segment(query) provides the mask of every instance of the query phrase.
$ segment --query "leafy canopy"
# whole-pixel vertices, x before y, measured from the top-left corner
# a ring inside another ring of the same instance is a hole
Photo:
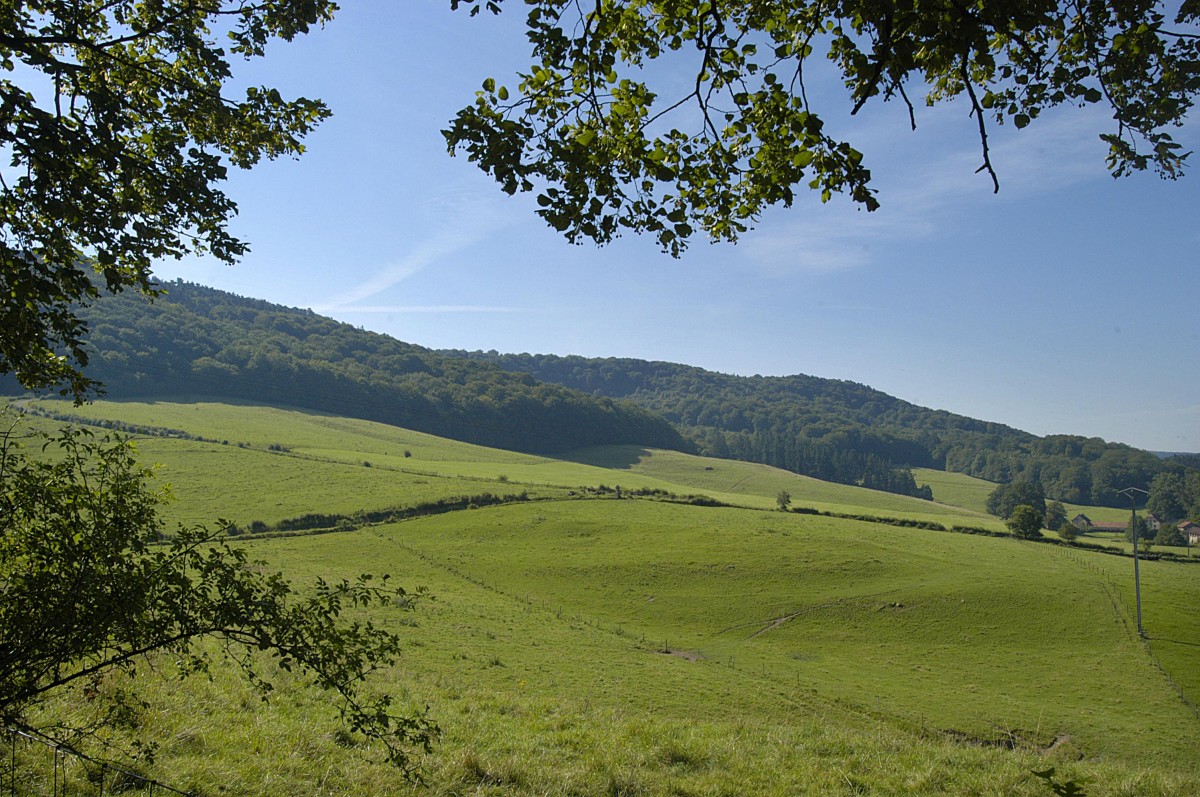
[[[272,686],[261,676],[264,652],[281,668],[303,670],[317,686],[336,695],[339,714],[350,730],[382,743],[391,762],[411,773],[411,750],[428,749],[437,728],[422,714],[395,712],[388,697],[367,697],[363,692],[364,675],[393,662],[401,649],[399,637],[371,623],[345,619],[342,613],[371,605],[384,612],[410,606],[415,597],[370,576],[334,583],[319,581],[311,592],[300,595],[279,575],[264,570],[220,537],[200,527],[181,528],[165,543],[155,510],[162,496],[149,487],[150,472],[136,464],[132,444],[74,428],[55,436],[34,434],[5,412],[0,433],[0,597],[0,720],[6,727],[42,731],[61,741],[86,728],[35,728],[30,717],[49,696],[66,694],[95,708],[97,727],[111,726],[120,710],[138,702],[136,694],[97,688],[111,673],[152,669],[153,655],[168,654],[188,673],[207,670],[212,647],[197,644],[211,639],[266,695]],[[32,438],[49,456],[28,457],[22,442]]]
[[[247,250],[226,228],[237,207],[220,189],[230,167],[250,168],[264,158],[301,154],[303,137],[329,113],[320,101],[283,98],[275,88],[250,86],[235,96],[225,90],[233,75],[231,59],[261,57],[272,40],[291,40],[330,19],[337,6],[332,0],[23,0],[0,0],[0,150],[8,160],[0,168],[0,373],[13,373],[27,388],[59,387],[79,400],[98,385],[81,371],[88,363],[79,308],[105,290],[155,293],[150,268],[156,260],[202,252],[231,263]],[[113,671],[133,672],[164,652],[180,663],[185,675],[208,667],[206,640],[213,641],[266,693],[271,686],[259,673],[263,654],[285,669],[300,668],[338,697],[340,714],[351,730],[383,742],[389,760],[410,773],[413,748],[428,748],[436,729],[422,713],[396,712],[387,697],[369,698],[362,689],[366,674],[395,660],[399,638],[375,625],[345,619],[344,612],[367,606],[389,606],[410,596],[366,575],[353,582],[320,583],[303,595],[203,528],[184,528],[162,543],[154,493],[128,444],[73,431],[42,441],[43,456],[26,457],[18,426],[3,418],[0,453],[0,722],[26,729],[47,696],[70,692],[82,701],[101,701],[96,684]],[[94,728],[107,728],[137,694],[117,695],[108,706],[98,705]],[[48,730],[58,739],[79,730],[59,725]]]
[[[1041,531],[1044,513],[1031,506],[1023,504],[1014,508],[1010,518],[1005,523],[1014,536],[1024,539],[1035,539],[1042,536]]]
[[[654,234],[665,251],[678,254],[698,229],[715,239],[735,240],[769,205],[791,206],[797,187],[818,190],[824,202],[840,191],[870,211],[879,206],[862,153],[831,134],[805,88],[824,58],[841,79],[855,114],[873,100],[900,100],[917,126],[913,86],[925,86],[925,105],[964,96],[977,122],[983,170],[999,188],[988,145],[989,125],[1009,122],[1021,129],[1050,107],[1101,105],[1112,111],[1113,126],[1100,137],[1110,145],[1106,164],[1115,176],[1150,168],[1169,178],[1181,174],[1186,156],[1170,130],[1183,124],[1200,84],[1200,3],[1116,0],[880,3],[869,0],[726,0],[683,3],[666,0],[525,0],[533,64],[509,86],[488,77],[476,99],[443,131],[451,153],[462,150],[509,193],[538,190],[539,215],[571,240],[609,241],[623,230]],[[499,12],[503,0],[451,0],[451,6]],[[683,64],[684,86],[651,65],[659,60]]]
[[[1005,519],[1012,517],[1016,509],[1023,504],[1036,510],[1039,514],[1039,518],[1044,517],[1047,511],[1043,487],[1040,483],[1019,479],[1010,484],[997,486],[989,495],[986,502],[986,508],[989,513]]]
[[[261,57],[271,39],[289,40],[328,20],[337,6],[332,0],[233,0],[198,3],[188,0],[11,0],[0,3],[0,150],[9,161],[0,168],[0,373],[13,372],[27,388],[61,385],[78,398],[95,384],[80,372],[87,359],[82,340],[85,329],[75,313],[75,303],[96,297],[102,286],[113,292],[129,287],[152,293],[150,266],[156,260],[202,252],[231,263],[247,250],[226,228],[237,207],[219,188],[230,166],[249,168],[262,159],[302,153],[301,138],[329,113],[321,102],[307,99],[285,100],[276,89],[250,86],[236,97],[224,90],[232,76],[231,57]]]
[[[1160,520],[1168,522],[1178,521],[1200,512],[1200,473],[1191,471],[1182,473],[1178,472],[1168,472],[1156,475],[1151,484],[1147,501],[1147,509],[1155,514]]]

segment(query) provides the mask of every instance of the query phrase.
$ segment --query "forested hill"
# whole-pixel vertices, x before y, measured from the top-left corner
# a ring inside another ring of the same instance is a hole
[[[1048,496],[1076,503],[1125,506],[1115,491],[1131,486],[1147,489],[1154,475],[1166,469],[1182,469],[1182,461],[1164,461],[1147,452],[1098,439],[1062,435],[1039,437],[1006,426],[918,406],[858,383],[800,375],[781,377],[738,377],[670,363],[635,360],[456,351],[443,353],[494,363],[506,369],[608,398],[626,398],[673,421],[703,454],[762,462],[824,479],[919,494],[907,466],[952,470],[999,482],[1025,479],[1041,482]]]
[[[194,395],[251,400],[329,412],[388,423],[472,443],[527,452],[556,452],[589,445],[627,443],[679,449],[688,445],[667,421],[633,404],[538,382],[531,376],[509,372],[491,364],[447,356],[314,314],[182,282],[166,283],[167,294],[150,303],[131,293],[101,298],[81,313],[89,328],[87,375],[104,383],[108,398]]]

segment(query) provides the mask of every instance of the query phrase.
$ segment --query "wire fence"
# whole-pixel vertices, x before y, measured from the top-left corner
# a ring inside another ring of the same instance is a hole
[[[191,793],[170,786],[110,762],[95,758],[58,741],[30,732],[4,727],[0,732],[5,742],[4,761],[0,766],[0,797],[103,797],[107,795],[161,795],[165,797],[176,795],[191,797]]]

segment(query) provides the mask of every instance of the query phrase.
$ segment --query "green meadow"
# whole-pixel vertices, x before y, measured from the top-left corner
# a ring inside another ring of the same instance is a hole
[[[356,527],[339,533],[242,540],[242,545],[299,584],[375,571],[432,593],[409,612],[398,607],[377,614],[407,641],[402,661],[375,680],[413,710],[427,709],[444,731],[434,751],[423,759],[426,786],[408,786],[333,723],[323,697],[282,671],[269,709],[231,673],[219,668],[210,679],[173,680],[170,662],[154,660],[137,726],[151,731],[160,748],[150,771],[165,782],[203,794],[662,795],[1049,795],[1030,770],[1049,768],[1086,783],[1087,794],[1147,797],[1200,794],[1195,740],[1200,733],[1200,567],[1168,562],[1141,563],[1146,640],[1134,631],[1132,560],[1081,549],[775,510],[775,494],[787,489],[796,508],[1001,529],[978,505],[988,483],[922,471],[917,478],[934,486],[935,503],[818,481],[760,466],[626,446],[537,457],[479,448],[375,424],[280,409],[196,403],[100,403],[77,409],[56,401],[53,410],[184,432],[216,442],[141,434],[138,449],[173,489],[172,520],[274,521],[310,512],[346,514],[460,495],[526,492],[533,500]],[[701,506],[628,495],[638,488],[714,498],[730,506]],[[585,489],[621,485],[624,497]]]
[[[213,442],[145,434],[134,434],[145,462],[159,464],[161,481],[183,500],[167,507],[166,515],[173,521],[209,522],[219,517],[244,525],[256,520],[271,523],[308,512],[349,513],[399,506],[456,495],[527,490],[534,496],[560,495],[579,488],[604,486],[704,495],[720,502],[755,508],[775,508],[778,491],[789,491],[794,506],[841,513],[867,512],[888,517],[1004,529],[1003,523],[980,510],[936,503],[858,487],[825,482],[762,465],[628,446],[597,447],[550,457],[495,450],[376,423],[299,410],[206,402],[96,402],[76,408],[66,401],[42,400],[29,405],[58,415],[74,415],[95,422],[114,420],[150,429],[175,431]],[[55,425],[46,419],[37,419],[46,428]]]
[[[916,468],[914,474],[918,483],[930,485],[936,502],[974,511],[986,515],[986,503],[988,495],[997,487],[995,483],[962,474],[922,468]],[[1068,519],[1082,513],[1095,522],[1112,523],[1127,523],[1131,510],[1064,503]],[[1120,549],[1128,552],[1132,550],[1132,544],[1124,540],[1123,535],[1109,532],[1082,533],[1080,539],[1087,542]],[[1159,550],[1186,557],[1190,552],[1185,546],[1173,547],[1159,547]],[[1144,514],[1144,509],[1139,509],[1139,515]]]

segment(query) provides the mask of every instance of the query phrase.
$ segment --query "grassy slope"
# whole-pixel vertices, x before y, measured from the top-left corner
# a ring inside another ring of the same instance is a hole
[[[995,483],[963,474],[924,468],[913,468],[913,475],[918,484],[928,484],[932,489],[935,501],[946,504],[970,509],[979,513],[986,514],[986,497],[997,487]]]
[[[986,514],[986,500],[988,495],[997,485],[991,482],[962,474],[926,469],[913,469],[917,482],[930,484],[937,502],[971,510]],[[1126,523],[1129,518],[1129,511],[1125,509],[1069,504],[1063,504],[1069,519],[1081,512],[1096,522],[1113,523]],[[1132,544],[1127,542],[1118,534],[1099,532],[1080,536],[1083,541],[1128,551],[1132,551]],[[1184,556],[1192,552],[1185,546],[1159,546],[1158,550]],[[994,526],[997,520],[991,518]]]
[[[1052,765],[1069,777],[1088,777],[1092,797],[1195,794],[1200,786],[1189,741],[1199,724],[1151,667],[1107,593],[1104,558],[1004,540],[905,530],[881,540],[867,536],[859,522],[612,499],[496,507],[338,534],[252,542],[251,549],[300,581],[357,574],[364,564],[428,587],[437,597],[411,613],[384,614],[408,643],[401,666],[381,679],[411,707],[428,706],[446,733],[426,765],[430,786],[413,795],[997,795],[1045,795],[1027,772]],[[336,745],[327,706],[280,673],[274,712],[262,712],[257,697],[225,672],[213,682],[166,683],[151,693],[149,724],[160,732],[160,772],[173,784],[235,794],[379,794],[405,791],[391,773]],[[1017,741],[1013,751],[963,740],[961,736]],[[1179,612],[1180,633],[1196,639],[1196,621]]]
[[[627,446],[588,449],[555,458],[500,451],[380,424],[297,410],[203,402],[98,402],[77,408],[64,401],[41,401],[37,406],[94,419],[118,419],[131,424],[179,430],[228,445],[154,437],[139,440],[145,460],[162,464],[161,478],[187,500],[166,511],[171,520],[210,521],[218,516],[244,524],[256,519],[271,523],[308,512],[349,512],[407,504],[453,495],[530,490],[532,494],[555,493],[552,489],[602,485],[660,489],[678,493],[701,493],[732,504],[771,508],[780,489],[790,491],[794,505],[838,512],[870,512],[888,516],[1003,529],[1003,524],[985,514],[858,487],[824,482],[761,465]],[[288,452],[268,451],[271,445],[283,445]]]
[[[1197,726],[1162,676],[1146,667],[1146,653],[1108,601],[1109,561],[1090,567],[1080,555],[1004,539],[986,540],[831,519],[623,502],[594,502],[510,507],[462,519],[447,516],[396,529],[397,538],[474,578],[512,595],[550,596],[568,613],[590,617],[658,646],[697,651],[707,659],[762,673],[773,684],[840,698],[856,708],[902,718],[920,726],[954,730],[985,739],[1011,728],[1046,743],[1065,733],[1087,754],[1181,761],[1190,757],[1190,742],[1143,736],[1139,730],[1163,721],[1168,727]],[[1079,673],[1135,671],[1148,670],[1136,683],[1105,691]],[[1184,639],[1197,639],[1200,626],[1171,612]],[[1200,669],[1200,655],[1192,654],[1191,670]]]
[[[795,507],[811,507],[824,511],[851,513],[867,511],[891,517],[934,520],[946,524],[980,525],[1002,529],[1004,525],[982,512],[958,506],[949,506],[885,492],[822,481],[764,465],[720,459],[702,458],[670,451],[648,451],[627,446],[613,446],[575,452],[571,457],[581,461],[634,474],[648,474],[716,496],[740,496],[737,502],[764,508],[774,508],[775,497],[780,490],[788,491]]]
[[[392,618],[411,646],[391,684],[416,705],[428,704],[447,732],[428,769],[435,794],[1041,794],[1025,773],[1048,762],[1094,779],[1093,795],[1200,793],[1190,742],[1200,725],[1175,692],[1200,695],[1200,620],[1194,612],[1200,568],[1145,563],[1143,585],[1151,653],[1131,634],[1129,560],[1023,543],[772,512],[702,508],[612,499],[515,505],[427,518],[337,535],[254,542],[251,547],[300,581],[373,569],[429,586],[438,597],[412,617]],[[226,446],[151,438],[141,444],[146,455],[160,454],[180,496],[179,515],[201,514],[216,504],[272,499],[281,515],[404,504],[422,490],[507,492],[535,475],[544,484],[651,484],[738,497],[747,505],[772,506],[777,489],[789,489],[796,501],[950,520],[955,510],[819,482],[754,466],[627,449],[594,450],[564,461],[479,449],[387,427],[262,408],[123,404],[92,407],[89,411],[259,446],[277,443],[328,462]],[[283,687],[274,714],[257,712],[257,698],[221,673],[214,684],[166,685],[152,700],[163,738],[162,770],[171,782],[207,786],[223,781],[232,793],[381,793],[396,790],[392,774],[340,752],[313,696]],[[954,742],[944,731],[990,740],[1014,731],[1020,749],[1012,752]],[[1054,752],[1027,751],[1057,740]]]
[[[409,644],[400,669],[385,678],[411,706],[428,706],[446,733],[427,765],[430,794],[583,795],[625,794],[1038,795],[1027,771],[1052,765],[1071,777],[1088,777],[1091,795],[1189,795],[1200,789],[1189,739],[1200,726],[1133,638],[1120,596],[1114,605],[1106,563],[1124,561],[1011,541],[904,530],[874,538],[860,522],[608,499],[506,506],[428,518],[341,534],[254,542],[251,549],[299,580],[358,573],[363,563],[429,587],[438,598],[410,614],[388,616]],[[197,685],[199,695],[169,685],[153,696],[165,743],[159,759],[187,787],[225,781],[233,793],[278,794],[319,780],[315,793],[392,793],[400,788],[389,773],[337,748],[319,698],[289,689],[285,675],[277,716],[256,711],[256,698],[233,680]],[[1196,619],[1179,612],[1177,634],[1196,639]],[[1013,752],[961,739],[1016,740]],[[1192,648],[1183,671],[1200,671]]]

